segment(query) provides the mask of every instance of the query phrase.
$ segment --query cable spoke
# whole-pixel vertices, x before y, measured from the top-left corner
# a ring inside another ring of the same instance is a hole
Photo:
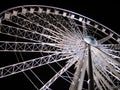
[[[58,29],[57,32],[62,34],[62,35],[66,36],[66,33],[68,37],[69,36],[70,36],[72,32],[68,31],[71,29],[65,27],[64,25],[68,22],[66,21],[65,20],[65,19],[56,15],[52,16],[51,17],[48,13],[48,15],[44,13],[37,13],[37,14],[41,19],[42,17],[43,22],[46,22],[50,24],[56,28]],[[70,26],[69,23],[68,26]],[[59,17],[59,21],[58,19]],[[67,34],[68,32],[69,34]],[[63,24],[63,22],[64,22],[64,23]]]
[[[96,51],[94,48],[93,53],[94,58],[93,56],[93,58],[95,67],[93,68],[97,68],[95,71],[94,73],[96,73],[95,76],[97,73],[96,74],[97,70],[96,72],[97,69],[101,75],[101,77],[104,76],[103,78],[105,78],[105,80],[107,80],[110,84],[111,82],[111,86],[106,86],[109,88],[114,86],[115,88],[116,86],[113,81],[110,77],[111,76],[107,73],[111,73],[113,77],[119,80],[120,81],[119,79],[120,75],[119,73],[115,71],[116,69],[116,67],[115,66],[110,64],[109,61],[111,61],[110,58],[100,51]],[[106,85],[110,85],[106,82],[105,83]],[[102,79],[103,80],[104,82],[104,79]]]
[[[103,44],[96,46],[99,48],[109,49],[119,51],[120,49],[120,44]]]
[[[120,44],[103,44],[96,46],[96,47],[104,53],[105,53],[109,56],[113,58],[114,58],[115,61],[115,58],[118,58],[118,62],[119,62],[120,54],[120,47],[119,49]]]
[[[69,83],[71,83],[71,81],[70,81],[61,75],[60,77]],[[48,64],[51,69],[57,74],[57,72],[52,66]]]
[[[102,84],[106,85],[104,86],[111,90],[113,90],[112,87],[105,79],[100,73],[100,72],[96,70],[96,72],[95,72],[97,76],[97,78],[99,78],[102,82]]]
[[[64,67],[56,74],[43,86],[40,90],[45,90],[46,89],[58,78],[68,69],[79,59],[77,58],[73,59],[75,58],[71,59],[70,59]]]
[[[64,75],[60,76],[64,78],[63,79],[67,80],[65,79],[69,80],[68,79],[70,80],[67,82],[71,83],[72,79],[71,74],[73,77],[73,73],[72,73],[68,70],[65,72],[66,76],[65,75],[63,76]],[[59,62],[56,62],[59,67],[62,68],[64,67],[60,65]]]
[[[27,72],[22,71],[24,72],[22,72],[25,76],[31,83],[34,87],[38,90],[38,88],[30,78],[26,73]],[[20,62],[20,57],[19,59],[16,53],[15,54],[15,55],[17,59],[18,62]],[[22,60],[23,61],[24,61],[21,53],[20,52],[20,56]],[[34,74],[34,71],[33,73],[31,69],[30,71]]]
[[[56,30],[54,27],[46,28],[42,26],[41,26],[38,24],[32,22],[28,19],[23,18],[18,16],[10,15],[9,19],[4,18],[6,19],[5,20],[9,21],[23,28],[20,29],[24,29],[28,31],[29,31],[33,32],[32,31],[36,33],[37,31],[37,33],[41,33],[45,35],[48,35],[50,38],[50,34],[52,38],[53,36],[56,40],[57,39],[59,38],[59,40],[61,35],[64,36],[63,34],[58,35],[60,34],[53,30]],[[57,31],[59,31],[58,29]],[[39,19],[38,18],[38,20],[39,20]],[[58,38],[58,36],[59,36],[59,37]]]

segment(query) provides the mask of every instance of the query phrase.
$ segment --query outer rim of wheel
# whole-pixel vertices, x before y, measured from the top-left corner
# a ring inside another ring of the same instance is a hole
[[[11,10],[17,9],[20,8],[25,8],[30,7],[28,8],[33,7],[43,8],[50,9],[54,9],[54,11],[55,13],[55,10],[62,11],[62,12],[61,16],[62,14],[65,18],[66,17],[74,19],[79,21],[82,22],[84,21],[85,23],[92,26],[93,27],[99,29],[97,30],[102,30],[98,27],[101,26],[103,31],[100,31],[106,34],[106,35],[110,35],[106,32],[104,31],[108,31],[114,35],[111,37],[112,38],[117,42],[120,43],[120,35],[115,32],[111,29],[104,25],[90,18],[75,12],[61,8],[51,6],[43,5],[20,5],[22,6],[13,7],[8,9],[1,12],[0,15],[4,14],[5,13],[10,11]],[[91,23],[91,22],[95,24],[93,26]],[[118,36],[116,38],[114,37],[113,36]],[[60,14],[58,11],[58,15],[60,15]],[[63,15],[65,13],[67,14],[65,15]]]

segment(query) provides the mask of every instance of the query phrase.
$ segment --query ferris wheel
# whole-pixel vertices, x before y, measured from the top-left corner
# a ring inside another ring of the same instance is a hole
[[[37,90],[55,90],[51,86],[60,78],[64,80],[67,83],[69,83],[69,90],[120,90],[120,35],[116,33],[107,27],[87,17],[77,13],[67,10],[55,7],[42,5],[25,5],[11,8],[0,13],[0,56],[4,55],[8,53],[16,58],[12,61],[9,56],[8,61],[11,60],[12,63],[5,64],[0,63],[0,79],[2,79],[16,75],[22,72],[25,76]],[[42,79],[38,74],[34,71],[36,68],[40,70],[40,67],[44,67],[47,66],[54,72],[49,73],[50,74],[52,73],[52,75],[47,81]],[[39,82],[40,86],[35,85],[34,81],[30,78],[28,74],[26,74],[27,71],[31,72],[34,76]],[[59,70],[55,70],[59,68]],[[87,85],[84,84],[87,83]],[[7,59],[6,62],[7,63]]]

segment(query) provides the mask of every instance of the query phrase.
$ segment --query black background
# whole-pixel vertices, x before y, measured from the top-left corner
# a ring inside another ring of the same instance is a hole
[[[106,1],[106,0],[103,1],[99,0],[100,1],[96,0],[97,1],[90,0],[86,1],[88,0],[1,0],[0,3],[0,11],[3,11],[9,8],[22,5],[35,5],[33,4],[40,5],[46,5],[58,7],[66,9],[79,13],[95,20],[110,28],[115,31],[115,32],[120,33],[120,25],[119,27],[120,21],[120,3],[116,2],[114,2],[114,0],[109,1],[111,0]],[[4,90],[8,89],[13,90],[22,89],[22,90],[26,89],[27,90],[34,90],[34,88],[30,88],[28,87],[31,86],[31,83],[25,78],[23,74],[18,74],[18,76],[16,75],[11,76],[7,78],[0,80],[0,90]],[[60,82],[58,84],[59,86],[53,90],[60,90],[58,87],[60,87],[61,87]],[[5,58],[0,58],[0,59],[4,59]],[[25,88],[23,89],[21,88]],[[66,90],[65,88],[64,90]],[[39,70],[38,71],[39,73]]]

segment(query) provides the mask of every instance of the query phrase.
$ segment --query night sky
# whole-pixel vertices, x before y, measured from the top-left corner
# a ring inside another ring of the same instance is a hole
[[[99,0],[94,1],[90,0],[67,0],[69,1],[61,0],[1,0],[0,3],[0,12],[12,7],[23,5],[44,5],[53,6],[66,9],[79,13],[95,20],[110,28],[116,32],[120,34],[120,15],[120,3],[115,2],[107,0],[109,1],[107,2],[102,2],[101,0],[97,1]],[[35,90],[35,89],[32,85],[23,74],[24,73],[18,73],[20,74],[13,75],[6,78],[0,79],[0,90],[8,90],[6,89],[13,90],[18,90],[18,88],[22,90]],[[34,69],[34,71],[40,75],[42,75],[38,77],[46,78],[45,79],[45,80],[49,79],[48,76],[50,76],[54,75],[54,73],[48,66],[44,66],[39,68]],[[61,90],[61,87],[64,87],[64,90],[67,90],[69,85],[65,82],[63,83],[62,81],[64,80],[59,79],[56,83],[58,84],[52,85],[53,89],[54,90]],[[14,55],[9,55],[11,53],[7,53],[9,57],[10,59],[5,58],[6,55],[4,53],[0,53],[0,60],[4,60],[4,63],[8,63],[7,60],[10,60],[15,59]],[[27,73],[35,82],[35,80],[32,75],[28,70]],[[39,84],[37,81],[36,84],[37,85],[39,86]],[[53,63],[53,67],[57,67],[54,65]],[[0,65],[2,65],[1,63]],[[2,2],[3,1],[5,2]],[[93,2],[90,2],[91,1]]]

